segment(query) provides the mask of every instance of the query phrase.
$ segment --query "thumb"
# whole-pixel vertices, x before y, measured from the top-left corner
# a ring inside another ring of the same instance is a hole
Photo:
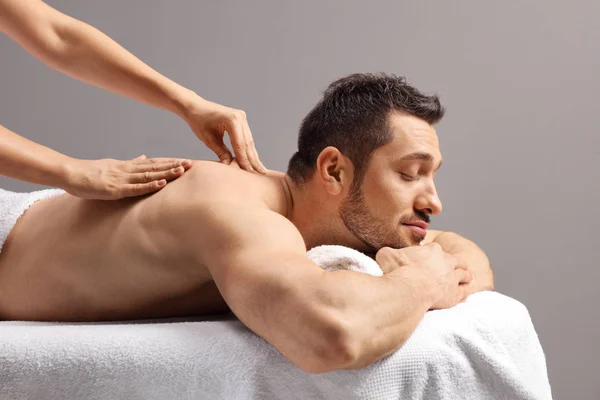
[[[222,140],[218,141],[213,139],[206,143],[207,147],[213,151],[218,157],[221,163],[228,165],[230,164],[233,158],[231,151],[230,151]]]

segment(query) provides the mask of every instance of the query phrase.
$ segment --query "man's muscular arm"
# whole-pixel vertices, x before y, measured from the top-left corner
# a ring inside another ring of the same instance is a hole
[[[382,278],[351,271],[325,272],[307,258],[304,241],[294,225],[284,217],[269,211],[248,210],[237,204],[229,206],[221,202],[213,205],[205,205],[197,210],[204,226],[193,239],[198,249],[198,261],[208,267],[221,294],[231,309],[244,324],[274,346],[291,361],[303,370],[313,373],[320,373],[343,368],[359,368],[373,362],[397,349],[406,341],[426,312],[437,300],[439,289],[433,287],[429,276],[420,268],[399,268]]]
[[[480,291],[489,290],[494,290],[494,280],[493,273],[490,262],[486,254],[473,242],[453,232],[444,231],[428,230],[427,235],[422,244],[431,243],[438,243],[444,251],[456,257],[465,263],[467,267],[473,274],[473,280],[467,286],[467,295]]]

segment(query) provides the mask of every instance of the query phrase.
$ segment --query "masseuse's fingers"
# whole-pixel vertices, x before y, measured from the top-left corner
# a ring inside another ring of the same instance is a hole
[[[262,173],[266,173],[266,169],[259,159],[245,113],[239,109],[238,114],[240,116],[236,118],[233,125],[233,132],[230,132],[230,137],[235,154],[239,164],[245,169],[249,171],[254,171]]]
[[[148,158],[144,155],[138,157],[131,160],[130,163],[133,165],[142,165],[163,164],[167,164],[167,163],[180,165],[189,163],[191,165],[192,161],[187,159],[173,158]]]
[[[193,163],[189,160],[175,160],[169,161],[167,158],[165,162],[159,162],[132,164],[128,170],[133,173],[156,172],[162,171],[166,171],[170,169],[181,167],[185,170],[189,169]]]
[[[220,162],[229,165],[233,159],[233,156],[231,152],[227,147],[223,140],[223,137],[211,136],[207,138],[205,143],[207,147],[215,153],[219,159]]]
[[[250,162],[253,167],[253,169],[258,171],[262,173],[266,173],[266,169],[260,160],[253,139],[247,120],[245,120],[242,124],[248,157]]]
[[[248,146],[246,142],[246,138],[244,133],[244,129],[241,122],[241,116],[240,118],[233,120],[229,127],[227,129],[235,155],[237,161],[240,166],[244,169],[251,172],[255,171],[250,161],[248,153]]]
[[[177,166],[177,167],[156,172],[152,172],[148,171],[141,173],[135,173],[130,175],[129,183],[149,183],[154,181],[158,181],[164,179],[168,181],[175,179],[182,175],[185,171],[184,166]]]
[[[167,180],[161,180],[148,183],[144,183],[128,184],[122,186],[119,191],[119,198],[128,197],[133,197],[145,195],[159,190],[167,184]]]
[[[230,164],[234,156],[224,143],[224,134],[228,134],[231,142],[237,163],[242,169],[253,172],[267,173],[258,156],[248,124],[246,115],[244,111],[220,105],[195,96],[188,104],[188,108],[184,115],[184,118],[198,138],[218,156],[220,161],[225,164]]]
[[[66,169],[65,179],[59,186],[72,195],[85,199],[108,200],[114,200],[126,197],[145,195],[161,189],[170,181],[179,177],[184,174],[185,170],[190,168],[193,163],[189,160],[166,158],[147,159],[144,155],[134,159],[125,161],[112,159],[92,160],[81,160],[73,159]]]

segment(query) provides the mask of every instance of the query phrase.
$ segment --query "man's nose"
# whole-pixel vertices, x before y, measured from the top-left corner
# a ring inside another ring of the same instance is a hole
[[[442,211],[442,204],[440,199],[434,186],[429,190],[418,197],[415,205],[417,209],[430,215],[439,215]]]

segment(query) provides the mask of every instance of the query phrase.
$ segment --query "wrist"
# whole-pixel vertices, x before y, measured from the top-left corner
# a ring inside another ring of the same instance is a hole
[[[410,297],[423,307],[425,311],[429,310],[439,299],[440,295],[434,286],[430,277],[423,273],[421,268],[417,265],[407,265],[396,269],[387,274],[385,274],[380,278],[389,279],[397,282],[395,284],[400,284],[410,293]]]
[[[70,191],[74,181],[77,174],[77,159],[68,157],[61,162],[54,165],[52,173],[53,178],[56,182],[51,185],[64,190],[68,192]]]
[[[188,89],[182,87],[177,91],[170,97],[171,111],[182,119],[187,120],[189,115],[190,115],[198,102],[204,100],[198,95],[194,92]]]

